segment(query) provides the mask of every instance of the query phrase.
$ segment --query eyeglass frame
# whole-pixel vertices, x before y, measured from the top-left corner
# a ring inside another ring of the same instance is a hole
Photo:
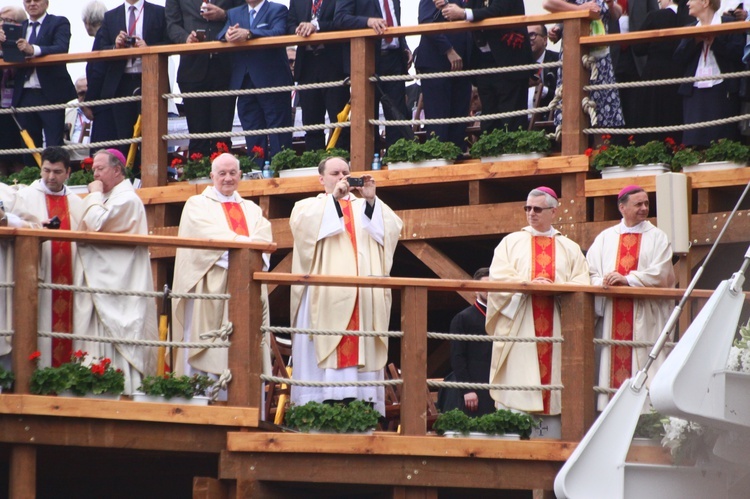
[[[536,214],[540,214],[545,210],[550,210],[554,208],[555,207],[549,207],[529,206],[527,205],[523,207],[523,208],[526,213],[528,213],[532,211]]]

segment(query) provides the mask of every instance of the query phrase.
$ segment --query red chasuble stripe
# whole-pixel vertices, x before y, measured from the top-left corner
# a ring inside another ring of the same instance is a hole
[[[241,205],[239,203],[231,202],[223,202],[222,205],[229,226],[232,231],[239,235],[249,237],[249,231]]]
[[[613,299],[613,312],[611,338],[615,340],[633,341],[634,312],[634,303],[632,299],[619,297]],[[641,234],[628,233],[620,235],[616,267],[616,271],[625,277],[638,267],[639,254],[641,239]],[[623,381],[631,376],[633,352],[630,346],[612,346],[611,351],[610,388],[619,388]]]
[[[338,368],[355,367],[359,365],[359,337],[355,336],[343,336],[337,347],[337,364]],[[352,244],[356,265],[357,259],[357,245],[351,201],[342,199],[338,201],[342,211],[346,231]],[[358,296],[358,289],[355,301],[354,308],[348,324],[345,330],[359,330]]]
[[[51,241],[51,277],[52,283],[69,285],[73,284],[72,254],[71,243],[66,241]],[[52,290],[52,315],[51,328],[52,332],[58,332],[71,333],[73,326],[73,295],[71,291]],[[66,196],[45,195],[47,211],[49,218],[57,216],[61,221],[60,230],[71,230],[70,218]],[[52,366],[57,367],[65,363],[70,362],[72,353],[72,340],[52,338]]]
[[[545,277],[553,281],[555,280],[555,243],[553,237],[535,236],[532,239],[532,278]],[[554,309],[554,298],[550,296],[532,296],[532,310],[534,321],[535,337],[551,337],[553,333]],[[552,378],[552,343],[537,343],[538,362],[540,371],[540,380],[542,385],[550,385]],[[549,414],[550,408],[550,391],[543,391],[543,414]]]

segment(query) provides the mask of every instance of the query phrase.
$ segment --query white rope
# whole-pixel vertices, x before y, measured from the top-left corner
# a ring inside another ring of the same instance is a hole
[[[80,150],[94,148],[105,148],[136,143],[141,143],[142,140],[139,136],[138,138],[122,139],[98,142],[86,144],[71,144],[59,147],[66,150]],[[0,156],[5,155],[27,154],[34,153],[41,153],[46,149],[42,147],[38,147],[36,148],[28,148],[6,149],[0,150]]]
[[[15,283],[16,282],[2,282],[4,283],[0,283],[0,289],[9,289],[14,287]]]
[[[527,391],[559,391],[564,389],[563,385],[515,385],[497,384],[475,383],[452,382],[442,381],[426,381],[429,388],[449,388],[460,389],[483,390]]]
[[[702,81],[711,81],[719,79],[725,79],[742,78],[750,76],[750,71],[740,71],[742,72],[722,73],[719,75],[705,76],[695,77],[697,76],[652,80],[646,80],[630,82],[587,85],[582,88],[585,91],[606,90],[624,88],[639,88],[680,84],[685,83],[690,83]]]
[[[11,336],[15,333],[14,332],[13,330],[0,330],[0,337]]]
[[[77,101],[67,103],[36,106],[16,107],[4,108],[0,109],[0,115],[5,114],[12,114],[25,113],[40,112],[69,109],[73,108],[92,107],[132,102],[138,102],[142,100],[142,96],[128,96],[115,98],[81,102]]]
[[[258,136],[282,133],[291,133],[299,131],[307,131],[322,130],[340,128],[346,128],[351,126],[350,122],[341,122],[326,124],[309,125],[250,130],[238,132],[223,132],[183,134],[170,134],[161,136],[163,140],[209,139],[213,138],[232,137]]]
[[[628,346],[634,348],[652,348],[655,344],[654,342],[636,341],[624,340],[602,339],[593,339],[594,345],[617,346]],[[672,348],[677,344],[674,342],[666,342],[665,345],[667,347]]]
[[[593,387],[594,392],[598,393],[609,394],[615,394],[618,390],[619,389],[610,388],[606,388],[598,386],[594,386],[596,387]]]
[[[375,82],[379,81],[386,82],[395,82],[442,78],[449,78],[475,76],[524,71],[530,71],[540,69],[562,67],[562,61],[554,61],[556,62],[538,63],[523,65],[468,70],[432,73],[419,73],[415,75],[382,75],[369,77],[369,82]]]
[[[737,116],[709,121],[688,124],[656,127],[632,128],[588,128],[581,131],[585,134],[626,134],[628,135],[640,133],[654,133],[669,132],[689,130],[693,130],[738,122],[750,119],[750,113]]]
[[[247,95],[252,95],[290,91],[303,91],[317,89],[337,88],[348,84],[348,79],[328,82],[272,87],[226,91],[213,91],[197,92],[175,93],[167,93],[162,95],[162,99],[184,98],[182,99],[238,96]]]
[[[435,339],[459,341],[499,342],[518,343],[563,343],[564,339],[560,337],[503,337],[483,335],[456,334],[446,333],[441,333],[427,332],[427,338],[431,339]]]
[[[93,294],[99,294],[119,296],[135,296],[151,298],[164,298],[164,292],[148,291],[121,290],[105,288],[95,288],[82,286],[68,285],[49,283],[39,283],[37,288],[44,289],[79,292]],[[230,294],[175,293],[170,291],[169,298],[188,299],[228,300],[232,297]]]
[[[212,401],[216,401],[218,398],[220,390],[227,390],[229,382],[232,380],[232,375],[230,370],[226,368],[222,373],[217,381],[208,389],[207,393],[209,397]]]
[[[305,329],[286,327],[264,327],[266,326],[260,328],[262,332],[267,332],[277,334],[300,334],[326,336],[341,336],[345,335],[350,336],[375,337],[389,337],[398,338],[403,337],[403,332],[397,331],[360,331],[338,330],[327,330]]]
[[[373,125],[396,126],[408,126],[416,124],[424,125],[439,124],[453,124],[473,122],[478,121],[480,122],[512,117],[522,116],[530,114],[547,113],[556,108],[551,106],[534,108],[491,114],[483,114],[478,116],[434,119],[410,120],[382,120],[372,119],[368,122]]]
[[[260,375],[260,379],[267,382],[273,382],[279,384],[283,384],[307,387],[366,387],[389,386],[396,386],[404,384],[402,380],[361,381],[343,382],[325,382],[307,381],[264,375]]]
[[[219,339],[223,342],[227,342],[229,338],[233,331],[233,325],[230,321],[221,326],[219,330],[214,330],[206,332],[199,334],[199,338],[204,341],[209,340],[215,339]]]
[[[232,342],[213,342],[209,343],[199,342],[186,342],[166,341],[150,340],[128,339],[97,337],[85,335],[59,332],[38,331],[38,336],[43,337],[79,340],[92,342],[153,347],[160,347],[199,348],[229,348]]]

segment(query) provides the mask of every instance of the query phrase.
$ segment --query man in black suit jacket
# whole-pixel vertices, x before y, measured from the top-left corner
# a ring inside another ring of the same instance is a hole
[[[141,0],[127,0],[124,4],[107,12],[101,27],[97,33],[92,50],[102,50],[126,48],[130,46],[143,47],[167,43],[166,25],[164,7]],[[87,68],[88,89],[86,101],[129,96],[140,93],[142,67],[140,58],[131,58],[98,63],[88,63]],[[130,138],[141,108],[140,102],[103,106],[94,106],[93,110],[95,118],[92,133],[92,142]],[[118,146],[123,154],[127,154],[129,146]]]
[[[37,106],[64,103],[76,97],[76,91],[65,64],[33,67],[18,67],[15,79],[15,86],[12,102],[15,107]],[[64,17],[47,14],[48,0],[41,0],[34,2],[23,2],[30,20],[22,23],[25,37],[18,40],[17,48],[29,58],[52,54],[68,53],[70,38],[70,25],[68,20]],[[58,146],[63,144],[64,128],[64,109],[35,113],[20,113],[18,120],[29,133],[37,146],[43,146],[42,134],[43,130],[47,146]],[[29,154],[25,161],[27,165],[35,164]]]
[[[546,107],[553,99],[556,88],[557,74],[557,68],[545,68],[537,70],[533,75],[529,85],[530,91],[529,107]],[[542,63],[554,62],[559,61],[559,53],[551,50],[547,50],[548,32],[546,26],[540,24],[527,26],[527,28],[531,44],[532,56],[535,62]],[[546,118],[546,115],[541,117],[542,122]]]
[[[222,29],[225,23],[227,10],[245,4],[244,0],[215,0],[210,3],[205,3],[201,0],[166,0],[165,11],[168,35],[171,42],[177,44],[217,40],[216,36]],[[227,90],[231,73],[230,54],[224,51],[211,54],[181,55],[177,76],[177,81],[182,92],[197,92]],[[183,100],[183,107],[190,133],[230,132],[232,128],[236,98],[232,96]],[[231,143],[229,138],[217,139],[190,139],[189,154],[198,152],[207,157],[216,150],[217,142]]]
[[[334,18],[335,29],[343,30],[371,28],[378,34],[384,34],[389,26],[401,26],[400,0],[337,0]],[[412,56],[404,37],[392,38],[381,38],[376,47],[376,73],[381,76],[406,74],[411,63]],[[406,106],[404,82],[380,82],[376,88],[375,96],[376,116],[378,103],[382,103],[384,116],[388,120],[410,119],[410,114]],[[413,135],[412,127],[400,127],[388,126],[386,130],[386,148],[402,137],[411,139]],[[346,49],[345,69],[349,69],[349,53]],[[381,7],[381,2],[387,2],[387,10]]]
[[[325,44],[300,46],[296,53],[296,61],[294,65],[294,79],[301,84],[307,84],[343,80],[346,76],[344,69],[344,44],[330,44]],[[305,37],[318,32],[332,31],[334,27],[334,14],[337,0],[290,0],[288,23],[288,33]],[[335,88],[302,91],[298,93],[304,126],[324,123],[326,111],[330,122],[337,122],[337,117],[349,100],[349,88],[343,85]],[[307,150],[323,149],[326,145],[324,131],[306,131],[305,136],[305,145]],[[349,129],[344,127],[335,147],[349,149]]]
[[[525,28],[511,28],[486,31],[473,31],[476,47],[473,57],[475,67],[483,68],[532,64],[531,51],[528,36]],[[476,82],[482,105],[483,115],[514,111],[527,108],[528,79],[532,72],[526,71],[477,76]],[[478,21],[494,17],[517,16],[526,15],[523,0],[481,0],[466,0],[466,8],[443,1],[442,14],[449,21],[465,20]],[[482,130],[490,130],[507,127],[511,130],[527,127],[527,116],[515,117],[480,122]]]

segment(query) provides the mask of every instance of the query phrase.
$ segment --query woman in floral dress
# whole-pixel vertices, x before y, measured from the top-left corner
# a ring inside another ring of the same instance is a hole
[[[611,16],[616,21],[620,16],[623,10],[614,0],[593,0],[589,1],[581,0],[544,0],[543,7],[551,13],[555,13],[580,10],[588,10],[600,14],[602,23],[607,27]],[[625,125],[618,89],[598,90],[590,93],[590,97],[596,104],[597,126],[606,128],[615,127],[621,127]],[[608,52],[595,62],[598,74],[596,79],[591,80],[592,85],[615,83],[614,70],[611,58]],[[554,121],[557,126],[561,123],[562,112],[559,108],[554,115]],[[558,70],[557,87],[562,84],[562,70]]]

